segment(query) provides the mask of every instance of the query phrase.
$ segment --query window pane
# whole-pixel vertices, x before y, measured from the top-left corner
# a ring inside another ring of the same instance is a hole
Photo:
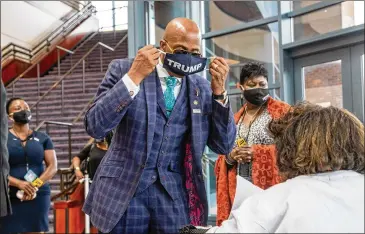
[[[279,88],[274,90],[274,94],[273,98],[277,100],[281,100],[280,89]]]
[[[300,40],[342,29],[365,23],[364,22],[364,1],[348,1],[340,4],[336,5],[323,9],[313,12],[294,18],[294,40]]]
[[[278,12],[277,3],[276,1],[205,1],[205,11],[207,15],[205,25],[206,23],[206,32],[214,31],[224,29],[238,24],[245,23],[277,15]]]
[[[213,153],[214,154],[207,154],[203,156],[202,160],[203,172],[205,180],[208,203],[209,210],[209,214],[207,215],[216,215],[217,213],[216,191],[216,179],[214,171],[214,167],[216,159],[217,159],[217,155]]]
[[[91,1],[93,6],[95,6],[97,11],[102,11],[112,9],[112,1]]]
[[[124,7],[124,6],[128,6],[128,1],[115,1],[114,5],[115,3],[115,8]]]
[[[332,105],[340,108],[344,107],[343,106],[342,81],[341,60],[337,60],[339,61],[334,61],[315,65],[306,67],[303,68],[303,78],[305,82],[305,100],[320,105],[324,106],[328,106]]]
[[[128,19],[128,8],[126,7],[122,7],[124,8],[116,8],[115,11],[115,24],[118,25],[127,25]]]
[[[99,20],[99,27],[101,28],[112,27],[113,25],[112,14],[112,10],[107,10],[109,11],[103,11],[99,12],[99,10],[96,14],[96,16]]]
[[[241,65],[248,62],[259,62],[263,63],[268,71],[269,77],[269,84],[273,83],[274,78],[279,83],[279,73],[278,32],[278,23],[273,23],[271,24],[248,30],[223,36],[206,40],[206,57],[217,55],[228,59],[228,63],[237,63],[231,66],[229,77],[229,90],[236,89],[236,84],[239,83],[239,78]],[[209,74],[207,72],[207,79],[210,80]]]
[[[162,39],[164,31],[168,22],[175,18],[180,17],[184,17],[186,16],[186,12],[185,1],[155,1],[154,3],[155,17],[155,40],[156,44],[159,44],[159,41]]]
[[[115,26],[115,30],[127,30],[128,28],[128,24],[120,24],[122,25],[117,25]]]
[[[292,1],[293,10],[297,10],[302,8],[305,7],[318,3],[322,2],[320,1]]]
[[[363,82],[365,81],[364,74],[364,53],[361,57],[361,87],[364,87],[365,83]],[[365,92],[363,88],[362,93],[362,106],[364,107],[365,105]],[[363,115],[363,116],[365,116],[365,114],[364,112]],[[362,110],[365,111],[364,109]],[[364,118],[365,121],[365,117]]]
[[[238,112],[241,108],[244,102],[244,98],[242,93],[240,94],[229,95],[229,101],[231,105],[232,111],[234,113]]]

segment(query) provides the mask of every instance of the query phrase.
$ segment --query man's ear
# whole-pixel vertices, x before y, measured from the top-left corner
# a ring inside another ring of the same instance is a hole
[[[165,53],[166,49],[165,46],[166,48],[166,42],[164,40],[160,40],[160,44],[159,42],[160,46],[160,50],[161,48]]]

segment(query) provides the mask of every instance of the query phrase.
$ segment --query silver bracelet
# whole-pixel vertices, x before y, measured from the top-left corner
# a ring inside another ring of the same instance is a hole
[[[235,161],[231,159],[230,155],[229,153],[226,157],[226,159],[225,159],[227,164],[231,165],[235,165]]]

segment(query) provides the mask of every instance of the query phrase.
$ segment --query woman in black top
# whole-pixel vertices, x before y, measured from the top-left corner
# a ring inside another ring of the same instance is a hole
[[[73,158],[72,163],[73,167],[75,171],[76,178],[79,180],[83,178],[84,177],[82,169],[80,169],[80,165],[82,161],[87,160],[87,169],[90,179],[92,180],[97,169],[101,161],[108,149],[108,147],[110,143],[110,136],[109,136],[103,139],[94,139],[92,138],[89,142],[79,154]]]
[[[7,113],[12,124],[12,128],[8,131],[8,141],[7,145],[9,153],[9,157],[10,171],[9,175],[10,191],[10,197],[13,214],[2,219],[4,224],[0,229],[0,233],[47,232],[49,223],[48,216],[51,202],[50,201],[51,190],[48,182],[55,174],[57,170],[57,161],[53,143],[49,136],[44,133],[36,131],[32,131],[29,126],[31,115],[30,109],[27,103],[21,98],[13,98],[8,101],[6,108]],[[19,190],[24,192],[23,196],[17,195]],[[33,174],[32,179],[24,176]],[[32,182],[28,182],[26,178],[31,179]]]

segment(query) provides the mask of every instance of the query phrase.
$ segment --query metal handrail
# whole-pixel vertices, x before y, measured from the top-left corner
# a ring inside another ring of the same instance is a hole
[[[74,52],[65,48],[64,48],[60,46],[56,46],[57,50],[57,60],[58,72],[58,76],[60,76],[60,70],[61,66],[60,57],[60,50],[62,50],[70,54],[71,54],[71,65],[72,63],[72,54],[74,54]],[[63,86],[63,83],[62,84]]]
[[[38,43],[32,50],[32,51],[39,47],[44,43],[46,43],[46,45],[41,46],[44,47],[50,44],[51,41],[57,37],[62,34],[65,29],[74,23],[74,19],[75,21],[77,20],[81,17],[82,17],[84,13],[86,13],[91,10],[93,10],[96,8],[90,3],[81,10],[84,11],[83,14],[78,14],[81,12],[77,12],[72,16],[71,16],[69,20],[63,24],[58,27],[57,29],[52,31],[47,37],[47,38]]]
[[[114,46],[114,50],[116,50],[117,47],[124,42],[124,40],[128,37],[128,33]]]
[[[90,48],[88,52],[77,62],[57,81],[38,99],[36,103],[32,105],[30,109],[32,109],[36,106],[37,106],[36,111],[36,116],[38,122],[38,104],[55,88],[82,62],[83,60],[83,92],[85,92],[85,77],[84,73],[85,65],[85,59],[97,46],[101,46],[111,50],[114,51],[114,49],[100,42],[98,42],[91,48]],[[62,89],[61,96],[61,110],[63,114],[63,91]],[[102,61],[102,55],[101,57],[101,61]],[[101,67],[102,67],[102,63],[101,62]],[[100,50],[101,52],[103,51],[101,50]]]
[[[79,120],[81,117],[86,111],[93,102],[95,98],[95,96],[93,96],[88,102],[85,106],[79,113],[73,121],[72,123],[74,124],[79,121]],[[124,42],[124,41],[128,36],[128,34],[126,34],[114,47],[114,52],[118,46],[122,43]]]
[[[24,56],[28,57],[29,62],[28,60],[27,62],[29,63],[31,59],[32,55],[30,50],[21,46],[16,45],[13,43],[9,43],[8,45],[4,47],[1,51],[2,57],[1,62],[3,66],[6,62],[8,58],[12,56],[15,57],[17,53],[18,53]],[[19,56],[17,56],[20,58],[23,58]]]
[[[64,51],[71,54],[74,54],[74,52],[65,48],[60,46],[56,46],[56,48]]]
[[[61,168],[57,170],[57,174],[61,175],[60,176],[60,188],[61,192],[51,197],[51,201],[53,201],[60,197],[63,199],[69,195],[73,193],[76,188],[78,183],[74,183],[76,179],[73,172],[75,171],[70,167],[71,168]],[[67,181],[65,183],[65,176]],[[68,186],[67,187],[67,188],[64,187]]]
[[[79,10],[79,6],[82,5],[84,6],[85,5],[80,2],[82,1],[71,1],[67,0],[69,1],[61,1],[61,2],[70,7],[76,10]]]
[[[93,102],[95,98],[94,95],[85,106],[79,113],[75,119],[74,119],[72,123],[75,124],[81,117],[86,111]]]
[[[75,53],[81,48],[82,48],[84,44],[85,44],[93,38],[100,32],[98,31],[95,32],[85,40],[74,50],[72,51]]]
[[[14,98],[15,87],[15,83],[16,83],[26,74],[36,66],[37,66],[37,70],[39,71],[39,64],[42,60],[46,54],[43,54],[43,56],[41,55],[34,55],[32,56],[37,58],[36,59],[30,67],[29,67],[22,73],[16,78],[7,85],[8,86],[12,86],[12,95]],[[55,45],[51,45],[51,52],[55,47]],[[82,16],[87,13],[89,12],[85,11]],[[38,72],[38,81],[39,79],[40,74]],[[47,47],[47,50],[49,50],[49,47]],[[40,94],[38,91],[38,95]],[[90,16],[91,14],[87,15]],[[54,44],[59,44],[57,43],[56,43]],[[86,16],[85,19],[87,18]],[[42,48],[43,49],[46,47]],[[39,86],[38,89],[39,91]],[[70,31],[72,31],[71,29]],[[39,53],[38,51],[37,53]]]
[[[35,129],[35,131],[37,131],[44,125],[46,125],[46,132],[49,136],[49,126],[50,124],[55,125],[63,126],[68,128],[68,151],[69,155],[68,156],[69,160],[69,164],[71,164],[72,148],[72,144],[71,137],[72,139],[71,127],[74,125],[71,123],[60,122],[54,121],[50,121],[44,120],[46,121],[42,121]],[[38,116],[37,118],[37,123],[38,121]]]
[[[72,25],[73,21],[75,21],[84,16],[85,13],[89,13],[89,11],[95,10],[95,6],[94,8],[91,3],[90,3],[83,8],[82,7],[83,12],[80,16],[79,11],[74,14],[64,23],[50,33],[34,47],[31,50],[18,45],[16,45],[13,43],[11,43],[6,46],[2,49],[2,52],[12,46],[15,46],[27,51],[33,55],[34,56],[35,56],[43,49],[50,46],[52,40],[56,38]],[[4,55],[3,54],[2,60],[6,59]],[[46,44],[43,43],[47,42],[46,43]]]
[[[1,49],[2,51],[8,49],[8,47],[14,46],[12,47],[18,47],[29,52],[30,54],[31,50],[22,46],[17,45],[12,42],[9,43],[4,47]]]

